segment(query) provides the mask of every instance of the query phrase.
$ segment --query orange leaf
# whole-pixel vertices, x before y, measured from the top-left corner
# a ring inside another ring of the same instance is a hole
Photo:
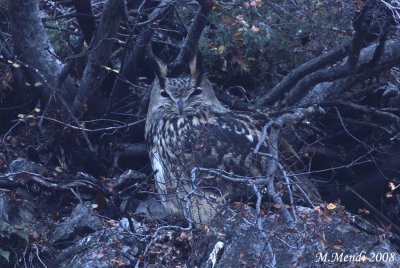
[[[118,266],[127,265],[127,264],[120,260],[116,259],[111,259],[112,264],[113,263],[116,263]]]
[[[277,209],[280,209],[281,207],[282,206],[278,204],[274,204],[273,207]]]
[[[106,221],[107,226],[112,227],[116,226],[116,221],[112,219]]]

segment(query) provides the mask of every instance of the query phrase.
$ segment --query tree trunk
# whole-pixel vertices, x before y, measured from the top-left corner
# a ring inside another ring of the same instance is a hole
[[[8,0],[11,31],[13,38],[16,57],[25,64],[33,78],[44,85],[40,90],[40,98],[45,104],[49,98],[52,91],[57,89],[57,80],[63,69],[63,65],[61,61],[57,59],[40,17],[39,6],[37,0]],[[67,101],[71,99],[71,92],[73,88],[71,83],[67,83],[66,90],[63,94]]]
[[[72,105],[72,113],[79,118],[81,118],[85,111],[84,107],[87,101],[92,95],[93,93],[97,91],[106,76],[108,71],[104,67],[108,65],[114,44],[116,41],[115,37],[119,27],[124,8],[124,4],[123,0],[109,0],[105,4],[100,23],[90,47],[91,51],[87,65],[84,72],[81,84]]]

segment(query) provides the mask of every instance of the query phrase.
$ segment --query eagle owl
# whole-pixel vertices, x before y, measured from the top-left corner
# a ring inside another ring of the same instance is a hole
[[[152,87],[146,123],[145,134],[152,166],[155,173],[156,187],[167,213],[176,216],[184,216],[197,224],[206,224],[217,214],[221,205],[233,196],[244,196],[252,193],[243,185],[230,183],[214,175],[201,172],[194,172],[194,168],[215,169],[232,174],[251,177],[262,176],[266,161],[265,157],[253,154],[253,151],[261,136],[260,130],[265,123],[266,117],[250,116],[243,112],[233,112],[220,103],[216,97],[211,83],[203,74],[200,60],[195,56],[190,65],[190,74],[172,78],[167,76],[167,66],[157,60],[157,76]]]

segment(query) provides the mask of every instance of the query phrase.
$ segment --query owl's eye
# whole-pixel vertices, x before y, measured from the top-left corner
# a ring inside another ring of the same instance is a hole
[[[160,93],[161,96],[165,98],[169,98],[169,94],[164,90],[163,89]]]
[[[198,88],[199,89],[197,89],[191,93],[191,96],[200,95],[202,92],[202,90]]]

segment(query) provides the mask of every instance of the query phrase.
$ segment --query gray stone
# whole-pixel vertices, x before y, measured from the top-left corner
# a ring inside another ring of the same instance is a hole
[[[11,162],[9,169],[11,173],[24,172],[36,173],[37,174],[43,175],[47,173],[48,173],[48,169],[37,163],[30,161],[22,159],[18,159]]]
[[[134,267],[138,260],[139,255],[143,253],[144,247],[144,243],[139,241],[134,235],[126,230],[122,225],[117,223],[115,226],[95,232],[78,241],[69,247],[64,249],[57,255],[52,267],[67,268],[90,268],[94,267],[98,268],[119,267]]]
[[[103,228],[103,223],[99,216],[92,213],[92,206],[90,202],[84,202],[84,203],[77,205],[72,212],[70,217],[66,218],[62,223],[58,224],[50,235],[50,243],[54,244],[63,242],[68,241],[75,241],[88,234],[99,230]]]

